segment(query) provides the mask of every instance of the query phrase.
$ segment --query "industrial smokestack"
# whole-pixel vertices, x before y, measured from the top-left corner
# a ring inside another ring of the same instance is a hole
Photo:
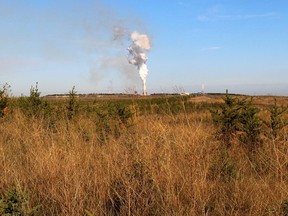
[[[204,83],[202,83],[201,88],[202,89],[201,93],[204,94],[205,93],[204,89],[205,91],[205,87]]]
[[[128,48],[127,50],[129,51],[128,58],[128,62],[131,64],[136,66],[143,84],[143,95],[147,95],[146,83],[146,79],[148,74],[148,69],[146,63],[148,59],[146,55],[147,51],[151,50],[150,49],[150,42],[149,37],[145,34],[140,34],[137,32],[132,32],[130,36],[132,43]]]
[[[146,96],[147,94],[146,84],[146,80],[143,80],[143,95]]]

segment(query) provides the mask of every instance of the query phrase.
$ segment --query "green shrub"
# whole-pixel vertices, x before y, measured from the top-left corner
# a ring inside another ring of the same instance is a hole
[[[67,112],[67,116],[68,120],[71,120],[73,117],[74,116],[78,113],[79,107],[79,103],[76,98],[77,96],[77,92],[75,91],[75,87],[74,85],[71,91],[69,91],[69,98],[68,103],[66,107]]]
[[[28,102],[30,110],[31,111],[33,115],[39,115],[41,110],[42,101],[40,97],[41,92],[39,92],[38,87],[38,83],[36,83],[36,86],[31,86],[30,91],[30,96],[28,98]]]
[[[279,134],[279,133],[284,127],[288,125],[287,119],[286,121],[285,121],[282,116],[287,111],[287,107],[282,106],[278,106],[277,103],[276,98],[273,106],[269,108],[270,116],[270,122],[269,122],[265,124],[269,127],[272,138],[277,138]]]
[[[95,118],[97,127],[97,131],[99,139],[100,142],[103,143],[107,142],[109,138],[109,136],[111,136],[115,138],[119,138],[123,132],[129,128],[134,125],[133,118],[133,114],[129,105],[129,104],[122,103],[118,101],[119,102],[110,102],[104,103],[100,105],[96,108],[94,108],[94,112],[96,113],[96,117]]]
[[[46,117],[50,115],[52,111],[51,108],[47,102],[43,100],[44,99],[40,97],[41,93],[38,88],[38,82],[36,82],[36,86],[31,86],[30,90],[30,94],[29,97],[20,97],[18,101],[19,106],[22,111],[27,115],[31,117]]]
[[[238,170],[235,162],[230,158],[226,149],[222,149],[219,155],[218,154],[214,161],[214,162],[209,169],[208,175],[209,179],[214,180],[228,181],[234,179],[236,179]]]
[[[161,203],[161,199],[159,195],[160,192],[154,183],[151,175],[148,168],[144,164],[142,161],[134,161],[128,172],[121,178],[118,178],[111,183],[109,194],[109,198],[106,203],[106,208],[108,215],[163,215],[163,211],[159,207],[159,203]]]
[[[288,200],[287,199],[285,200],[281,203],[280,209],[281,213],[282,216],[288,216]]]
[[[14,189],[9,190],[1,196],[0,201],[0,215],[7,216],[23,216],[36,215],[39,210],[41,206],[41,205],[36,206],[32,208],[30,206],[29,200],[29,196],[24,192],[16,188],[12,188]]]
[[[224,104],[222,105],[220,110],[211,110],[212,117],[213,121],[220,129],[220,137],[228,147],[231,146],[233,140],[236,138],[242,142],[246,148],[250,151],[254,151],[256,147],[258,147],[260,143],[260,138],[262,122],[258,116],[259,112],[259,109],[252,105],[252,99],[249,101],[245,98],[241,100],[237,98],[234,98],[228,95],[226,95],[224,99]]]
[[[210,110],[210,111],[212,115],[213,122],[219,126],[220,131],[220,138],[224,140],[225,144],[229,147],[230,146],[233,139],[236,135],[236,132],[240,130],[241,126],[241,114],[243,106],[244,101],[237,98],[232,98],[231,96],[227,95],[224,98],[224,103],[225,104],[221,105],[220,110]]]
[[[249,151],[254,151],[261,143],[260,137],[261,131],[262,122],[258,115],[259,113],[259,109],[252,105],[252,99],[248,102],[243,103],[241,111],[240,120],[240,130],[242,133],[240,137],[242,142],[246,147]]]
[[[6,84],[2,86],[2,89],[0,89],[0,117],[3,117],[5,114],[5,109],[7,109],[8,105],[8,98],[10,86],[6,83]]]
[[[117,120],[121,120],[119,121],[126,126],[128,126],[130,123],[130,121],[132,117],[132,113],[129,107],[129,106],[121,104],[115,104],[115,105],[112,110],[112,115],[113,115],[119,119]]]

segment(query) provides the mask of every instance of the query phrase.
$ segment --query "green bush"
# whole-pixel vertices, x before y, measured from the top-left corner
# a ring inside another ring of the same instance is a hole
[[[5,114],[5,110],[8,106],[8,98],[10,86],[7,84],[6,84],[2,86],[2,89],[0,89],[0,117],[3,117]]]
[[[212,118],[214,123],[220,128],[219,132],[221,138],[228,147],[231,146],[233,140],[236,138],[241,141],[248,150],[254,151],[256,147],[258,147],[260,143],[260,138],[262,122],[258,115],[259,113],[259,109],[252,105],[252,99],[247,102],[247,98],[242,99],[234,98],[228,95],[226,95],[224,99],[224,103],[219,110],[211,110]]]
[[[287,199],[282,202],[280,207],[281,215],[286,216],[288,216],[288,200]]]
[[[215,110],[211,109],[210,111],[212,115],[213,122],[218,126],[219,126],[220,131],[220,138],[224,140],[225,144],[229,147],[230,146],[233,139],[236,135],[236,131],[240,131],[241,125],[241,114],[243,106],[244,101],[237,98],[232,98],[231,96],[227,95],[224,98],[224,103],[225,104],[221,105],[220,110]]]
[[[238,169],[236,163],[230,158],[226,149],[222,149],[220,153],[217,156],[209,169],[208,175],[209,179],[214,180],[219,180],[227,182],[227,181],[238,178],[237,177],[237,175]]]
[[[252,98],[249,102],[245,101],[242,106],[240,118],[240,130],[242,133],[240,137],[240,139],[245,146],[249,151],[254,151],[261,143],[260,137],[261,131],[262,121],[259,117],[258,115],[259,113],[259,109],[252,105]]]
[[[128,172],[121,178],[117,178],[111,184],[109,194],[109,198],[106,203],[106,208],[109,215],[164,215],[163,210],[159,208],[159,203],[161,203],[161,198],[159,194],[160,192],[154,183],[151,174],[147,168],[142,161],[134,161]]]
[[[29,97],[20,97],[18,101],[19,106],[22,111],[27,115],[31,117],[46,117],[50,115],[52,111],[51,108],[47,102],[43,100],[44,99],[40,97],[41,93],[38,88],[38,84],[36,81],[36,86],[31,86],[30,90],[30,94]]]
[[[287,107],[282,106],[278,106],[277,103],[276,98],[273,106],[269,108],[270,116],[270,122],[266,123],[270,129],[270,133],[272,137],[273,138],[277,138],[279,134],[279,133],[284,127],[288,125],[287,119],[286,121],[285,121],[282,116],[287,111]]]
[[[130,107],[129,108],[129,104],[122,103],[120,101],[116,102],[109,102],[103,103],[92,110],[96,113],[95,119],[97,127],[97,131],[99,139],[100,142],[103,143],[107,142],[109,138],[109,136],[111,136],[115,138],[119,138],[123,132],[132,126],[133,126],[133,114]]]
[[[36,215],[39,210],[41,207],[41,205],[38,205],[32,208],[30,207],[29,196],[24,192],[16,188],[7,191],[1,196],[0,201],[0,215],[7,216],[29,216]]]
[[[69,98],[68,103],[66,107],[67,112],[67,116],[68,120],[70,120],[78,113],[79,107],[79,103],[76,98],[77,96],[77,92],[75,91],[75,87],[74,85],[71,91],[69,91]]]

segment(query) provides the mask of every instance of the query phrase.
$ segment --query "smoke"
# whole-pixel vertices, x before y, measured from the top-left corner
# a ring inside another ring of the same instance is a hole
[[[125,8],[125,13],[121,13],[117,8],[111,7],[102,0],[97,0],[81,2],[64,0],[59,1],[53,0],[43,3],[32,0],[28,0],[24,2],[20,2],[16,0],[0,0],[0,9],[1,25],[0,44],[1,48],[0,55],[0,75],[7,74],[7,79],[14,79],[12,73],[25,73],[25,80],[29,83],[33,83],[36,76],[42,78],[46,83],[45,76],[50,76],[51,72],[64,77],[70,77],[63,85],[68,87],[72,84],[82,82],[90,86],[97,91],[102,91],[106,81],[113,80],[114,85],[122,86],[141,81],[135,70],[127,60],[127,47],[131,44],[130,32],[128,29],[137,29],[141,31],[146,27],[135,11],[131,8]]]
[[[128,79],[135,80],[135,72],[133,72],[132,67],[128,64],[136,66],[138,72],[143,84],[143,94],[146,95],[146,81],[148,73],[148,68],[146,64],[148,58],[146,54],[151,48],[150,41],[149,37],[145,34],[140,34],[137,32],[131,32],[126,28],[119,26],[113,26],[113,38],[112,43],[113,47],[108,46],[110,51],[105,55],[98,59],[100,63],[94,65],[91,69],[92,78],[95,80],[99,80],[103,78],[107,72],[111,71],[111,69],[115,69],[125,75]],[[123,61],[123,57],[125,57],[122,52],[127,45],[128,55],[128,60]],[[102,54],[105,49],[101,49]],[[130,45],[126,44],[130,41]],[[113,50],[113,54],[109,52]]]
[[[129,31],[125,28],[118,26],[114,26],[113,31],[113,36],[114,34],[113,40],[119,41],[119,42],[123,43],[123,41],[127,36],[129,33]]]
[[[139,79],[139,75],[135,74],[135,69],[131,66],[127,60],[127,48],[131,43],[132,39],[130,37],[131,33],[130,28],[138,28],[143,29],[141,21],[136,18],[132,20],[130,19],[119,19],[115,14],[111,13],[108,19],[109,20],[107,23],[107,15],[103,16],[106,20],[102,22],[97,21],[94,27],[92,24],[88,29],[89,37],[89,42],[86,47],[92,58],[90,62],[90,76],[93,83],[101,85],[102,81],[113,80],[123,84],[128,85],[135,84]]]
[[[148,73],[148,69],[146,63],[148,59],[147,55],[146,54],[150,49],[150,42],[149,37],[145,34],[140,34],[137,32],[132,32],[130,38],[132,42],[132,43],[128,48],[129,53],[128,55],[128,59],[129,63],[136,66],[139,72],[140,78],[142,79],[143,85],[143,95],[146,95],[146,80]]]
[[[96,82],[104,79],[108,77],[108,73],[110,75],[112,75],[108,78],[112,78],[110,80],[116,79],[116,75],[115,72],[120,72],[120,75],[125,79],[131,80],[135,80],[138,78],[137,77],[130,65],[127,62],[125,55],[119,55],[121,54],[117,55],[106,55],[98,57],[94,57],[96,58],[90,63],[91,77],[94,82]]]

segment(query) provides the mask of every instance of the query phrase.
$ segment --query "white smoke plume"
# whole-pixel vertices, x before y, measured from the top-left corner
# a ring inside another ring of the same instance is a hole
[[[122,44],[123,38],[125,38],[126,37],[128,33],[129,33],[127,29],[119,26],[114,26],[113,31],[113,36],[114,34],[113,40],[116,40],[121,42]]]
[[[148,59],[147,55],[145,54],[151,49],[149,37],[145,34],[140,34],[137,32],[132,32],[130,36],[132,43],[128,48],[129,53],[128,55],[128,59],[129,63],[136,66],[139,72],[140,78],[142,79],[143,85],[143,95],[147,95],[146,88],[146,80],[148,73],[148,69],[146,63]]]

